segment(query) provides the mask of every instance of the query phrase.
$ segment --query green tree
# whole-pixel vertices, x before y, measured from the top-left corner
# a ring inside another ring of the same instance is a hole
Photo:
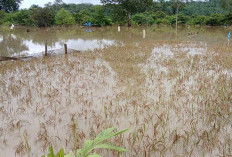
[[[5,12],[16,11],[19,9],[19,6],[22,0],[0,0],[0,8],[2,8]]]
[[[199,16],[192,17],[189,22],[189,24],[194,25],[205,25],[206,23],[207,17],[203,15],[199,15]]]
[[[147,10],[143,8],[147,8],[154,2],[151,0],[101,0],[101,3],[103,3],[103,5],[107,5],[109,6],[113,4],[116,4],[121,6],[125,12],[127,16],[127,19],[128,27],[131,26],[131,14],[138,12],[140,10]]]
[[[142,13],[139,13],[132,16],[132,21],[134,22],[138,25],[145,25],[147,24],[152,25],[154,22],[154,20],[151,12],[146,12]]]
[[[94,11],[93,16],[94,20],[93,24],[100,26],[112,25],[110,24],[112,24],[112,20],[109,16],[108,18],[107,15],[105,13],[104,7],[100,5],[96,5],[94,9]]]
[[[83,9],[83,11],[82,9],[78,15],[79,22],[77,23],[80,23],[82,25],[88,22],[89,22],[93,23],[94,21],[93,12],[95,12],[91,9]],[[77,17],[76,18],[77,20]]]
[[[6,16],[6,13],[5,12],[0,10],[0,25],[3,24],[5,16]]]
[[[221,0],[221,3],[222,7],[230,11],[232,11],[232,0]]]
[[[111,18],[113,23],[118,24],[123,24],[127,23],[126,11],[124,10],[122,6],[114,4],[112,5],[110,6],[112,7],[105,6],[105,8],[109,9],[109,13],[108,13]]]
[[[15,23],[15,18],[16,20],[15,15],[14,13],[9,13],[7,14],[6,14],[3,20],[3,25],[8,26],[9,26],[13,23]]]
[[[55,21],[57,25],[71,25],[75,23],[75,20],[71,13],[66,10],[63,8],[59,11],[58,11],[55,17]]]
[[[197,2],[197,1],[190,2],[186,4],[186,8],[183,11],[184,14],[187,15],[191,16],[194,15],[206,15],[208,16],[212,14],[225,14],[227,12],[226,9],[223,8],[221,3],[220,0],[211,0],[209,1],[201,1]]]
[[[33,7],[29,10],[31,11],[31,15],[33,22],[34,20],[35,25],[41,27],[45,27],[54,25],[55,21],[55,13],[51,8],[47,7],[43,8],[37,7]]]
[[[18,24],[20,25],[29,26],[34,24],[34,22],[31,16],[31,12],[29,10],[25,9],[21,10],[15,13],[15,19],[14,21]]]
[[[181,12],[178,16],[178,24],[186,24],[190,19],[190,17],[185,15],[182,13]]]
[[[223,19],[223,15],[217,14],[212,14],[206,21],[206,25],[214,26],[218,26],[224,24]]]
[[[232,25],[232,13],[228,13],[230,14],[226,14],[224,17],[224,21],[226,21],[224,23],[228,25]]]

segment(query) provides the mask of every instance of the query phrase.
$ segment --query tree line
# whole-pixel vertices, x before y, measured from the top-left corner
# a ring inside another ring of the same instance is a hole
[[[34,26],[45,27],[57,25],[62,25],[66,26],[75,24],[82,25],[89,22],[96,26],[121,25],[135,26],[144,25],[148,25],[150,26],[155,24],[160,25],[173,25],[177,23],[182,25],[186,24],[191,25],[208,25],[213,26],[228,25],[232,24],[232,0],[220,0],[198,1],[192,1],[172,0],[168,1],[162,0],[157,1],[149,0],[101,0],[102,5],[82,4],[67,4],[62,2],[62,0],[56,0],[52,3],[47,3],[43,8],[33,4],[29,9],[24,9],[18,10],[22,0],[0,0],[0,25],[7,25],[16,24],[26,26]]]

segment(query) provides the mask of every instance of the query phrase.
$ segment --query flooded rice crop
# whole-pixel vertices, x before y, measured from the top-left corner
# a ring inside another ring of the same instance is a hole
[[[180,28],[177,33],[173,28],[146,28],[146,38],[143,40],[143,29],[132,29],[122,28],[122,32],[117,32],[117,28],[93,28],[92,32],[84,30],[85,28],[35,29],[28,33],[23,28],[19,28],[12,32],[5,30],[0,30],[0,56],[15,56],[36,54],[44,52],[44,43],[46,39],[51,50],[62,48],[65,42],[75,51],[66,55],[58,55],[35,58],[29,60],[7,61],[0,62],[0,156],[26,156],[35,157],[40,156],[48,152],[48,148],[51,144],[57,150],[63,147],[67,152],[82,147],[84,139],[92,139],[99,133],[105,129],[113,126],[120,130],[128,128],[131,130],[111,140],[116,145],[123,146],[131,151],[120,154],[127,157],[180,156],[232,156],[232,46],[226,39],[227,30],[220,28],[198,28],[192,29]],[[99,152],[104,156],[120,156],[119,153],[103,150]]]

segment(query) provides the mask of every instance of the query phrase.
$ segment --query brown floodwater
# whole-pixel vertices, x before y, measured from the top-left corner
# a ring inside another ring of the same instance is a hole
[[[175,156],[232,156],[232,44],[227,39],[227,35],[230,30],[219,27],[199,27],[191,28],[179,27],[177,33],[175,28],[164,27],[134,28],[123,28],[118,32],[117,27],[99,28],[84,28],[80,27],[60,28],[30,28],[30,33],[23,27],[16,27],[14,31],[7,28],[0,28],[0,56],[7,57],[30,56],[36,56],[29,60],[6,61],[0,62],[0,157],[23,156],[37,157],[47,153],[51,144],[56,150],[63,148],[68,152],[82,147],[84,140],[93,138],[106,128],[114,127],[118,130],[129,128],[127,132],[122,135],[112,139],[113,144],[126,148],[130,151],[120,154],[126,157]],[[104,150],[97,151],[104,156],[120,156],[117,152]],[[55,55],[43,57],[45,41],[47,41],[49,52]],[[65,56],[62,50],[65,42],[71,51]],[[146,34],[144,39],[143,29],[146,29]]]

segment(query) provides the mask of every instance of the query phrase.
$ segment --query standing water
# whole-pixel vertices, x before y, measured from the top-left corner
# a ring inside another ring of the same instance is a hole
[[[232,57],[231,46],[228,46],[226,37],[228,33],[222,28],[194,28],[190,29],[180,28],[177,34],[175,28],[162,27],[146,28],[146,36],[143,35],[143,29],[129,28],[121,28],[120,32],[116,28],[91,28],[91,31],[87,31],[83,28],[48,28],[44,29],[32,28],[28,33],[24,27],[7,30],[0,29],[0,56],[10,57],[27,56],[31,55],[36,57],[30,60],[6,61],[0,62],[0,156],[39,156],[46,154],[50,145],[56,149],[75,150],[81,147],[85,139],[93,139],[98,133],[107,128],[114,126],[120,130],[127,128],[131,129],[121,136],[115,138],[112,142],[117,145],[124,146],[131,151],[121,154],[126,157],[163,156],[231,156],[232,134],[232,96]],[[73,52],[66,55],[56,55],[63,47],[65,42]],[[49,52],[55,55],[47,57],[38,57],[43,55],[45,41],[47,41]],[[104,150],[99,153],[105,156],[120,156],[112,152]]]

